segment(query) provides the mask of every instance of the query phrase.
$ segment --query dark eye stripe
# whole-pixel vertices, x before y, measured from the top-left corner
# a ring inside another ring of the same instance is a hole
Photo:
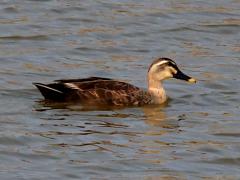
[[[149,71],[152,67],[153,66],[158,63],[162,61],[169,61],[165,63],[159,65],[159,67],[160,69],[160,66],[165,67],[166,66],[170,66],[177,70],[178,70],[178,68],[175,62],[172,60],[168,58],[162,57],[163,58],[159,58],[154,61],[150,66],[148,70],[149,73]]]
[[[176,69],[178,69],[177,65],[175,63],[169,62],[168,61],[168,65]]]

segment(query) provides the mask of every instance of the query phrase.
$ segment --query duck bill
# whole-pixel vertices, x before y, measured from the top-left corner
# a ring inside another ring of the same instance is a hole
[[[180,79],[180,80],[184,80],[191,83],[196,83],[196,80],[193,78],[189,76],[188,76],[182,72],[180,71],[178,71],[177,74],[174,75],[173,78]]]

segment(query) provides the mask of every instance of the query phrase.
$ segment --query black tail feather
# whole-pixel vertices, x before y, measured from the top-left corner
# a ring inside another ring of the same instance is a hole
[[[46,99],[51,100],[60,101],[64,99],[64,93],[61,91],[57,89],[55,89],[45,84],[39,83],[33,83],[33,85],[35,85],[44,97]]]

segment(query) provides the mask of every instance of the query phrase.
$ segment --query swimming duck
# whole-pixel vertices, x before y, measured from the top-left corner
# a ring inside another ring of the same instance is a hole
[[[50,84],[33,83],[39,90],[46,100],[61,102],[80,102],[81,104],[98,105],[128,106],[138,106],[148,104],[159,104],[163,103],[167,100],[167,96],[165,91],[162,85],[162,81],[166,79],[173,78],[179,79],[187,81],[191,83],[196,83],[195,79],[186,75],[178,68],[176,63],[172,60],[168,58],[158,58],[151,64],[148,70],[147,77],[148,82],[148,86],[147,91],[128,83],[112,79],[99,77],[92,77],[80,79],[67,79],[57,80]]]

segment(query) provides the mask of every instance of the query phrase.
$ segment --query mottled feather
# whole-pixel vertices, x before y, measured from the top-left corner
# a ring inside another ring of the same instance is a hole
[[[151,99],[151,95],[150,94],[135,86],[128,83],[115,80],[107,78],[95,77],[89,77],[91,78],[78,79],[58,80],[54,83],[50,84],[46,84],[45,86],[56,90],[62,92],[61,98],[59,98],[59,101],[78,101],[85,104],[92,104],[94,105],[99,104],[114,105],[118,106],[129,105],[141,105],[150,103]],[[51,100],[51,98],[43,94],[45,98]]]

